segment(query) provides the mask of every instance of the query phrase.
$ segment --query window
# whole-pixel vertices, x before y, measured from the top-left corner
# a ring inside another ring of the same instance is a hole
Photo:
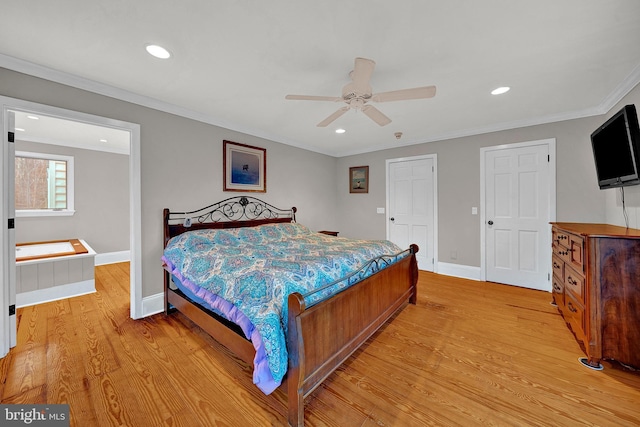
[[[64,216],[73,215],[74,211],[73,182],[73,157],[67,156],[17,151],[15,155],[15,202],[16,216],[20,217],[31,216]]]

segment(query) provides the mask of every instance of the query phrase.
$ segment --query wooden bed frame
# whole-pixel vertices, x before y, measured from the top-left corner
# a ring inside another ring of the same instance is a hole
[[[415,304],[417,296],[416,288],[418,271],[415,253],[419,250],[415,244],[408,249],[410,255],[370,276],[328,299],[307,308],[302,294],[294,293],[288,296],[288,321],[287,348],[289,355],[288,371],[281,386],[288,396],[288,421],[291,426],[304,426],[304,399],[407,302]],[[170,212],[168,208],[163,211],[165,248],[170,238],[184,232],[198,229],[235,228],[282,222],[295,222],[296,207],[284,211],[253,197],[241,196],[227,199],[197,211],[189,212]],[[177,289],[172,289],[170,273],[165,270],[165,314],[178,310],[252,367],[255,351],[252,342],[247,340],[237,326],[193,302]]]

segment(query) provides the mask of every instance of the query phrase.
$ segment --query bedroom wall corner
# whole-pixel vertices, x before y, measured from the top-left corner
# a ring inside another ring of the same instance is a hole
[[[601,191],[606,194],[606,223],[621,226],[626,226],[626,223],[623,210],[622,193],[620,189],[610,189]],[[640,185],[636,185],[624,188],[624,200],[630,228],[640,229]],[[607,113],[603,118],[603,122],[621,109],[624,105],[633,104],[636,106],[636,110],[640,113],[640,83]]]

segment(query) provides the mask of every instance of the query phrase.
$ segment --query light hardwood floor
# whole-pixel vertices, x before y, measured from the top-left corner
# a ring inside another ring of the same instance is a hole
[[[640,426],[640,374],[605,361],[605,371],[592,371],[577,364],[581,350],[550,301],[551,294],[491,283],[477,282],[420,272],[418,305],[407,306],[305,401],[307,426],[414,426],[441,425],[546,426],[557,425]],[[136,321],[129,318],[129,264],[125,263],[96,267],[96,293],[18,310],[18,344],[0,363],[0,394],[2,403],[70,403],[72,426],[278,426],[286,423],[283,393],[277,392],[266,398],[251,382],[251,369],[239,361],[179,313],[168,318],[160,314]]]

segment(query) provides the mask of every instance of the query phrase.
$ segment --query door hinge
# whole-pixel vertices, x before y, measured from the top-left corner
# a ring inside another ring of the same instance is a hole
[[[8,142],[9,142],[13,143],[15,140],[15,136],[14,132],[8,132]]]
[[[548,157],[548,162],[550,162],[550,155],[546,156]]]
[[[8,221],[8,229],[14,229],[15,227],[15,219],[13,218],[9,218]]]
[[[551,275],[552,274],[548,273],[548,281],[552,280],[551,279]]]
[[[16,308],[15,304],[9,306],[9,316],[15,315],[16,313]]]

